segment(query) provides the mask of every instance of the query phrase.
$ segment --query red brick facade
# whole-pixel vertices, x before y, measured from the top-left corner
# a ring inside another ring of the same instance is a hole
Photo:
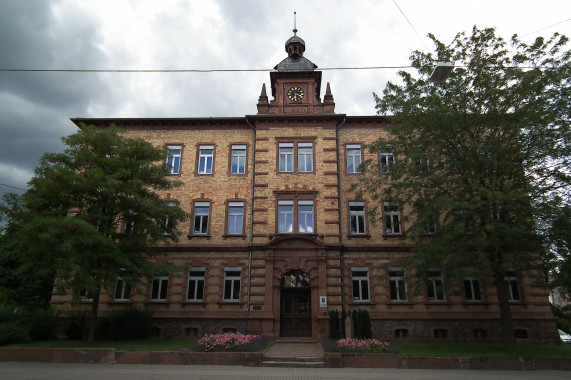
[[[319,339],[328,335],[328,310],[368,309],[371,317],[373,335],[379,338],[406,338],[406,339],[499,340],[499,311],[494,287],[481,287],[481,295],[467,301],[463,291],[432,298],[427,293],[413,297],[411,286],[399,268],[386,268],[386,264],[408,254],[410,245],[399,237],[408,226],[402,222],[399,230],[367,220],[366,203],[357,202],[349,187],[361,174],[354,173],[360,160],[377,159],[362,147],[385,133],[389,125],[381,116],[353,117],[334,112],[335,103],[328,83],[321,101],[321,72],[312,69],[296,70],[296,65],[312,63],[286,49],[293,44],[304,44],[296,35],[285,48],[290,55],[271,72],[271,101],[264,84],[258,100],[258,114],[235,118],[73,119],[75,123],[93,124],[102,128],[114,124],[125,130],[128,136],[142,138],[156,145],[180,148],[180,166],[175,175],[185,185],[161,196],[178,200],[183,208],[194,215],[188,223],[180,226],[184,237],[176,244],[165,247],[169,254],[163,260],[171,264],[191,265],[189,276],[167,278],[163,283],[151,284],[141,292],[133,291],[119,299],[116,287],[102,293],[100,311],[104,314],[125,304],[152,305],[155,311],[157,335],[186,336],[227,330],[248,331],[274,338],[282,336],[305,336]],[[557,336],[546,293],[537,285],[536,278],[518,276],[514,279],[520,291],[511,306],[518,336],[535,341],[550,341]],[[69,294],[54,294],[53,303],[69,303]],[[164,298],[157,289],[153,295],[152,286],[167,286]]]

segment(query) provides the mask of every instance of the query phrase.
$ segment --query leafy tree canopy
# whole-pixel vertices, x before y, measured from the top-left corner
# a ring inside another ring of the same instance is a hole
[[[498,287],[505,287],[504,276],[508,270],[523,270],[538,262],[530,254],[539,250],[540,245],[536,231],[538,215],[543,215],[555,197],[569,201],[571,134],[569,123],[571,99],[571,53],[563,48],[569,39],[557,34],[547,40],[538,37],[533,44],[527,45],[514,35],[509,43],[496,35],[494,29],[478,29],[474,27],[471,35],[459,33],[448,46],[430,35],[436,46],[436,55],[415,51],[410,59],[417,74],[400,71],[401,84],[388,83],[381,96],[374,93],[378,114],[386,116],[392,124],[387,129],[387,135],[370,146],[371,153],[389,152],[394,154],[394,160],[389,167],[380,168],[378,159],[363,163],[364,178],[352,188],[370,200],[372,216],[381,219],[383,202],[398,202],[406,216],[407,237],[416,243],[407,264],[417,268],[416,274],[422,279],[430,267],[439,267],[445,270],[448,278],[460,278],[475,269],[485,278],[491,278]],[[455,69],[442,84],[432,83],[429,78],[437,60],[455,62]]]
[[[153,146],[144,140],[127,138],[115,127],[99,130],[91,126],[82,126],[78,132],[62,139],[67,147],[63,152],[43,155],[25,194],[18,200],[12,195],[4,199],[3,214],[10,221],[6,228],[12,252],[18,252],[22,265],[19,270],[26,272],[33,270],[40,276],[47,273],[55,275],[55,285],[62,289],[72,289],[75,295],[82,293],[92,295],[96,317],[99,290],[110,287],[118,275],[133,285],[162,269],[148,258],[162,254],[159,245],[177,239],[179,233],[176,228],[177,223],[188,217],[178,206],[178,202],[163,198],[156,192],[176,188],[181,184],[168,178],[165,166],[166,149]]]

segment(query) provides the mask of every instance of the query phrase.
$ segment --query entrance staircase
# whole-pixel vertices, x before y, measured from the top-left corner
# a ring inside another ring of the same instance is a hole
[[[262,366],[267,367],[284,367],[307,368],[324,368],[324,355],[320,344],[310,339],[296,338],[290,338],[288,339],[280,338],[273,343],[264,353]]]

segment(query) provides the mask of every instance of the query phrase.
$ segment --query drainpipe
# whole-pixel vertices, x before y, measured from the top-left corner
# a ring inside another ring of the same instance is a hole
[[[250,307],[251,299],[251,288],[252,266],[252,261],[253,251],[252,247],[253,243],[253,235],[254,205],[254,192],[255,176],[254,178],[255,170],[256,132],[255,128],[246,117],[246,122],[252,130],[252,164],[251,195],[250,204],[251,208],[250,213],[250,230],[249,245],[248,268],[247,300],[245,321],[244,328],[244,333],[246,335],[249,316]]]
[[[345,309],[345,294],[344,271],[344,249],[343,244],[342,231],[341,194],[341,183],[340,181],[341,177],[340,173],[341,169],[340,156],[340,149],[339,132],[341,128],[346,122],[346,117],[344,117],[341,123],[337,126],[336,131],[336,144],[337,166],[337,180],[338,202],[339,237],[340,253],[340,260],[341,282],[342,309],[342,314]]]

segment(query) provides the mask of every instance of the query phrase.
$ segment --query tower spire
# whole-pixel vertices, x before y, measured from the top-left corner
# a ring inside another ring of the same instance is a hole
[[[296,13],[294,10],[294,27],[293,32],[295,37],[297,32],[298,31],[296,25]]]

